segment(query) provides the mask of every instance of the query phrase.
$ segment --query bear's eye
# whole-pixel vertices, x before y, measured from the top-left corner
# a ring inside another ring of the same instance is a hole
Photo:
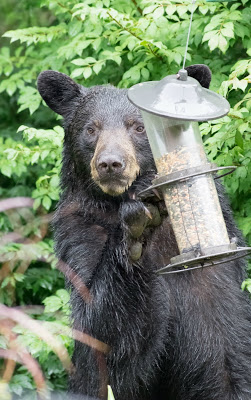
[[[87,127],[87,133],[91,135],[95,132],[93,128],[89,127],[88,129]]]
[[[144,126],[140,125],[142,126],[138,126],[136,129],[136,131],[140,133],[144,132],[145,129]]]

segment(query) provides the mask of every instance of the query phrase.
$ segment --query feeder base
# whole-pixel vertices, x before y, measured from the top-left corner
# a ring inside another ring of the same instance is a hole
[[[251,247],[238,247],[237,249],[236,244],[232,243],[227,245],[211,247],[206,249],[203,249],[197,257],[193,251],[192,251],[172,258],[170,264],[156,271],[159,274],[171,274],[189,271],[197,269],[211,267],[219,265],[225,263],[233,261],[251,254]]]

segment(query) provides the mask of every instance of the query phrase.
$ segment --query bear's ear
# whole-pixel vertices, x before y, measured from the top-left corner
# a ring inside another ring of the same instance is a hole
[[[55,71],[48,70],[48,71],[42,71],[38,77],[37,84],[38,90],[41,96],[46,103],[52,110],[61,115],[65,117],[71,114],[73,110],[75,105],[78,104],[81,93],[81,86],[76,83],[68,76],[62,73]]]
[[[208,89],[211,81],[211,71],[208,66],[207,66],[203,64],[196,64],[185,68],[187,71],[189,76],[196,79],[201,85],[203,87]]]

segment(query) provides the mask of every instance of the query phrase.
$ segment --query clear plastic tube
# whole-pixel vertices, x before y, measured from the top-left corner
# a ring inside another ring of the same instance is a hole
[[[162,187],[163,194],[165,202],[172,224],[180,253],[183,253],[197,248],[202,250],[213,246],[217,246],[229,244],[229,239],[213,178],[211,174],[205,174],[200,176],[194,177],[168,185]],[[199,129],[198,123],[164,118],[144,112],[142,112],[149,140],[159,175],[163,175],[184,170],[206,164],[208,162],[204,149]]]

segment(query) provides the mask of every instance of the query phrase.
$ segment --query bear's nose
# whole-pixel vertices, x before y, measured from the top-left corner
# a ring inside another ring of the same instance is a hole
[[[125,168],[125,164],[123,160],[115,156],[111,155],[104,155],[103,157],[99,158],[97,165],[97,169],[100,175],[113,174],[121,174]]]

